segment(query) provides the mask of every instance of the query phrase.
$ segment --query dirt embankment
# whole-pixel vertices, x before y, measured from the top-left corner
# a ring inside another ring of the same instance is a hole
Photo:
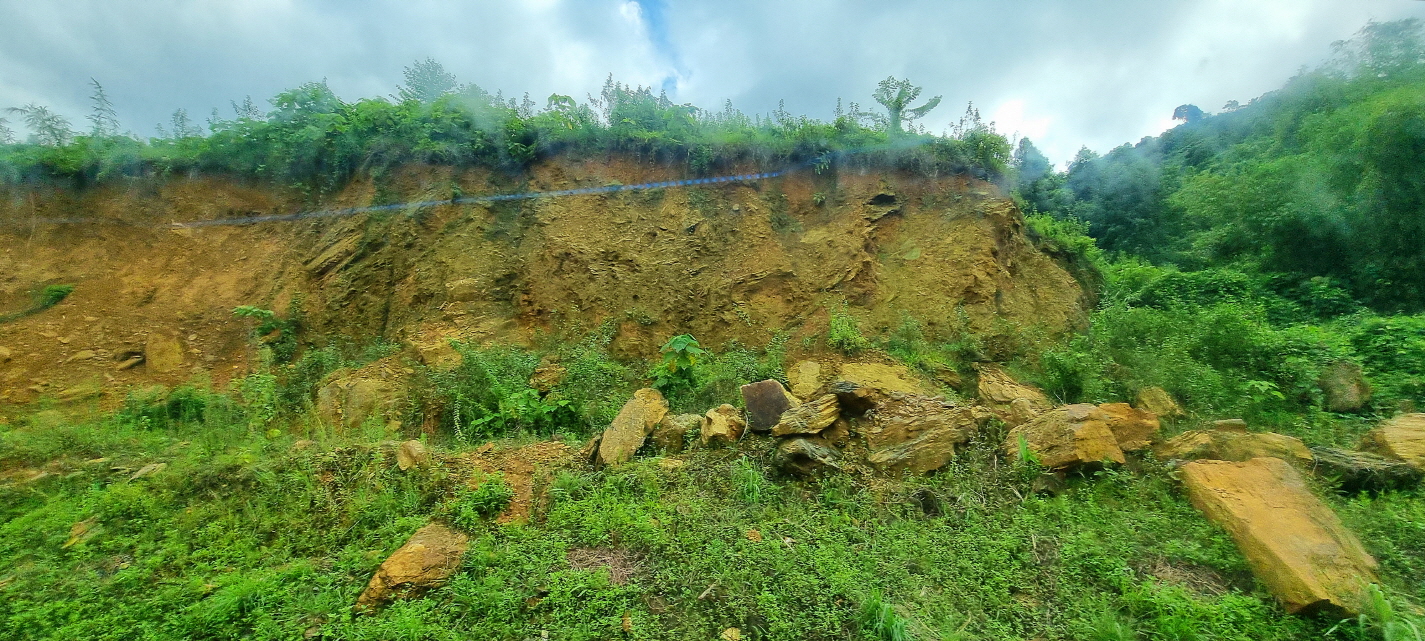
[[[1058,333],[1082,320],[1086,294],[1066,270],[1027,241],[1018,210],[991,185],[959,177],[928,179],[885,173],[804,173],[758,182],[467,205],[443,205],[382,213],[243,226],[170,229],[152,225],[304,210],[295,194],[206,177],[72,192],[11,192],[0,201],[0,313],[24,309],[31,291],[50,283],[74,284],[74,293],[56,308],[0,326],[0,405],[28,404],[45,397],[113,403],[129,387],[207,378],[219,386],[251,368],[250,321],[232,316],[234,306],[253,305],[283,311],[296,296],[312,331],[405,343],[413,356],[435,365],[451,356],[448,339],[528,343],[539,333],[575,332],[614,322],[616,356],[649,357],[666,337],[688,331],[714,347],[732,340],[760,346],[780,330],[804,337],[826,331],[829,310],[846,304],[868,335],[886,332],[913,317],[931,337],[963,331],[1006,337],[1036,331]],[[424,167],[350,184],[324,207],[445,199],[453,196],[627,184],[671,178],[642,164],[607,162],[548,162],[519,177]],[[36,218],[93,219],[93,224],[33,224]]]

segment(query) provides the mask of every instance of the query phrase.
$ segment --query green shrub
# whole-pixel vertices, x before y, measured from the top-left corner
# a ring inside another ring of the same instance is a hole
[[[475,531],[484,519],[490,518],[504,511],[514,496],[514,491],[505,480],[502,474],[496,473],[483,480],[478,487],[471,489],[467,488],[460,491],[456,496],[451,509],[451,521],[455,526],[468,531]]]
[[[66,284],[46,285],[39,291],[34,293],[34,299],[30,307],[24,310],[8,314],[0,314],[0,323],[10,322],[22,318],[39,313],[57,305],[73,292],[75,286]]]
[[[863,336],[860,332],[857,319],[849,313],[848,306],[843,303],[840,307],[829,310],[829,324],[827,340],[829,346],[848,355],[854,355],[870,347],[870,341]]]
[[[861,630],[868,636],[879,641],[909,641],[914,638],[910,634],[907,620],[898,613],[892,604],[884,600],[880,592],[876,590],[862,602],[858,620]]]

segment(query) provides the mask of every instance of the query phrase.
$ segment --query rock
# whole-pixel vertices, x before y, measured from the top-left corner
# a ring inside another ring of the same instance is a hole
[[[357,429],[369,418],[385,419],[385,415],[392,412],[401,392],[397,385],[388,381],[366,378],[341,377],[331,381],[318,390],[316,408],[319,416],[329,424],[341,430]]]
[[[1244,419],[1235,418],[1231,419],[1213,420],[1214,429],[1221,430],[1225,430],[1248,431],[1248,426]]]
[[[1361,612],[1366,602],[1366,585],[1379,582],[1375,575],[1376,563],[1331,509],[1309,491],[1301,475],[1291,466],[1278,458],[1262,457],[1242,462],[1196,461],[1183,465],[1180,472],[1189,500],[1211,520],[1228,530],[1257,577],[1290,613],[1351,617]]]
[[[470,302],[475,301],[482,297],[485,289],[477,278],[465,278],[445,283],[446,285],[449,300],[457,302]]]
[[[85,349],[87,350],[81,350],[70,356],[66,361],[68,363],[77,361],[93,359],[96,355],[94,351]]]
[[[292,452],[304,451],[317,445],[316,440],[302,439],[293,443],[290,449]]]
[[[1156,436],[1160,428],[1160,422],[1154,414],[1145,410],[1136,409],[1125,403],[1108,403],[1097,406],[1109,416],[1109,428],[1113,433],[1120,449],[1126,452],[1147,449]]]
[[[184,364],[183,348],[177,337],[159,332],[155,332],[148,335],[144,348],[144,362],[149,370],[164,373],[176,370]]]
[[[556,363],[545,363],[536,368],[528,382],[529,386],[542,393],[548,393],[555,387],[562,383],[567,375],[567,369]]]
[[[764,432],[769,430],[778,423],[784,412],[799,404],[793,396],[778,381],[771,379],[741,386],[741,392],[747,409],[749,427],[755,431]]]
[[[1208,459],[1238,462],[1260,457],[1273,457],[1305,464],[1312,463],[1312,454],[1299,439],[1270,432],[1256,433],[1238,429],[1215,429],[1184,432],[1155,447],[1154,454],[1162,460],[1177,459],[1181,460]]]
[[[1150,412],[1159,417],[1180,417],[1185,415],[1184,411],[1168,392],[1162,388],[1154,386],[1140,389],[1136,396],[1136,403],[1137,408]]]
[[[1017,398],[1010,402],[1007,415],[1002,419],[1008,427],[1013,427],[1018,426],[1031,420],[1043,411],[1036,407],[1030,399],[1024,398]]]
[[[787,377],[791,387],[791,392],[796,396],[802,398],[809,398],[821,387],[821,364],[811,360],[804,360],[796,363],[787,371]]]
[[[144,358],[141,356],[133,356],[124,360],[116,365],[115,369],[119,371],[123,371],[131,369],[144,362]]]
[[[1393,418],[1381,426],[1368,432],[1363,438],[1360,448],[1390,458],[1402,461],[1418,469],[1425,470],[1425,413],[1412,413]]]
[[[896,396],[882,404],[873,415],[865,431],[867,444],[871,451],[867,458],[868,462],[884,471],[898,473],[907,471],[917,474],[923,474],[945,466],[955,455],[957,446],[967,442],[979,429],[979,419],[972,408],[955,406],[937,399],[918,395]]]
[[[708,445],[716,442],[727,444],[735,443],[743,434],[746,424],[737,408],[729,404],[724,404],[705,413],[706,421],[702,422],[700,438],[703,444]]]
[[[8,362],[12,359],[13,355],[10,349],[0,346],[0,363]]]
[[[1372,391],[1364,376],[1361,365],[1347,361],[1337,361],[1325,367],[1318,380],[1318,385],[1321,389],[1325,398],[1325,407],[1329,412],[1353,412],[1361,410],[1370,399]]]
[[[160,462],[147,464],[143,466],[129,477],[131,481],[151,476],[167,468],[167,463]]]
[[[778,447],[777,456],[779,465],[788,473],[803,476],[811,476],[841,470],[840,454],[833,448],[802,438],[794,438],[783,441]]]
[[[424,466],[430,462],[430,455],[423,442],[416,440],[408,440],[401,443],[396,450],[397,465],[400,470],[404,471],[414,467]]]
[[[96,382],[88,382],[70,387],[59,392],[55,397],[57,401],[66,403],[96,398],[103,394],[102,386]]]
[[[468,546],[468,536],[438,523],[431,523],[415,532],[405,544],[384,561],[357,600],[357,607],[369,611],[391,600],[407,597],[442,584],[459,569]]]
[[[839,406],[836,395],[829,394],[785,411],[776,425],[772,429],[772,436],[808,435],[819,433],[836,421],[839,415]]]
[[[1112,417],[1096,406],[1088,404],[1078,404],[1060,407],[1044,413],[1029,422],[1011,429],[1003,445],[1004,451],[1012,457],[1019,455],[1020,439],[1023,438],[1029,450],[1037,457],[1040,464],[1051,469],[1060,469],[1086,464],[1092,464],[1108,461],[1124,464],[1125,458],[1109,425]]]
[[[977,391],[981,401],[1008,422],[1013,419],[1012,405],[1016,399],[1025,399],[1030,410],[1036,415],[1051,409],[1053,405],[1040,389],[1016,382],[1003,367],[994,363],[976,363],[975,368],[978,373]]]
[[[668,411],[667,403],[659,391],[652,388],[644,388],[636,391],[631,399],[627,401],[609,427],[603,432],[597,455],[597,462],[602,465],[618,464],[630,460],[656,426],[661,422]]]
[[[679,454],[685,449],[688,434],[696,430],[700,431],[705,420],[703,416],[695,414],[688,414],[674,415],[670,413],[666,415],[653,433],[651,438],[655,446],[667,454]]]
[[[922,386],[910,370],[900,365],[889,365],[878,363],[847,363],[841,366],[839,380],[853,383],[858,386],[873,389],[885,395],[894,393],[909,394],[932,395],[932,391]]]
[[[1335,480],[1340,490],[1350,493],[1406,488],[1420,482],[1423,472],[1401,461],[1387,458],[1373,453],[1322,447],[1309,448],[1314,458],[1313,471],[1318,475]]]

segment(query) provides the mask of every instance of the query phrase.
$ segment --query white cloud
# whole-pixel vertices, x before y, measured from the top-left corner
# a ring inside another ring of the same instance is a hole
[[[1213,112],[1229,99],[1245,101],[1279,86],[1298,69],[1324,60],[1331,41],[1348,37],[1371,18],[1425,17],[1425,3],[1408,0],[1174,0],[1147,3],[1133,0],[974,0],[865,3],[852,0],[785,1],[531,0],[515,3],[453,3],[436,0],[371,0],[359,3],[324,0],[55,0],[0,0],[0,107],[41,101],[82,123],[91,75],[106,84],[127,127],[146,132],[180,106],[198,117],[248,94],[258,101],[305,81],[325,78],[344,98],[392,94],[403,66],[429,55],[463,79],[514,97],[527,92],[538,102],[555,92],[581,97],[598,89],[609,72],[622,81],[659,87],[671,79],[671,98],[714,109],[726,98],[747,112],[767,113],[783,98],[790,111],[829,118],[838,97],[867,106],[876,82],[890,74],[925,85],[925,96],[944,94],[944,104],[921,122],[934,132],[949,128],[972,100],[1004,130],[1030,136],[1054,161],[1064,162],[1083,144],[1100,151],[1160,132],[1175,105],[1191,102]],[[649,23],[657,8],[667,33]]]

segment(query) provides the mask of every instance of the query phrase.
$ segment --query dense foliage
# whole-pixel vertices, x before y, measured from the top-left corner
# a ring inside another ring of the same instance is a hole
[[[1101,157],[1085,148],[1063,172],[1055,172],[1030,141],[1022,141],[1015,154],[1018,190],[1026,207],[1061,218],[1074,217],[1090,223],[1090,233],[1106,251],[1129,253],[1189,270],[1225,266],[1251,273],[1271,274],[1273,287],[1287,296],[1302,288],[1328,287],[1378,311],[1425,310],[1425,255],[1420,244],[1425,235],[1425,147],[1425,34],[1418,20],[1368,24],[1354,40],[1336,44],[1337,57],[1325,67],[1293,77],[1285,87],[1240,106],[1233,101],[1215,116],[1180,108],[1185,123],[1161,135],[1116,148]]]
[[[126,178],[198,172],[254,177],[320,191],[333,189],[360,172],[378,173],[404,163],[491,167],[515,172],[542,158],[557,155],[619,154],[682,168],[690,176],[701,176],[749,165],[770,169],[807,162],[822,170],[839,163],[888,165],[931,174],[966,173],[998,178],[1008,166],[1010,143],[970,108],[949,134],[936,136],[921,130],[903,131],[900,124],[928,112],[938,101],[909,110],[906,105],[921,90],[906,81],[887,80],[898,93],[876,96],[887,105],[888,116],[865,112],[855,103],[828,122],[790,114],[780,107],[770,115],[749,117],[727,102],[721,110],[705,110],[608,79],[599,95],[581,103],[567,95],[551,95],[542,108],[527,95],[520,100],[489,93],[474,84],[461,85],[436,62],[428,60],[408,68],[398,95],[345,102],[323,82],[311,82],[273,97],[265,114],[249,100],[233,104],[234,119],[222,118],[215,109],[204,132],[180,109],[160,136],[146,140],[119,134],[113,108],[102,88],[95,82],[93,128],[77,136],[66,119],[37,104],[13,109],[32,132],[26,142],[16,143],[10,129],[0,129],[0,183],[64,182],[83,185]]]

